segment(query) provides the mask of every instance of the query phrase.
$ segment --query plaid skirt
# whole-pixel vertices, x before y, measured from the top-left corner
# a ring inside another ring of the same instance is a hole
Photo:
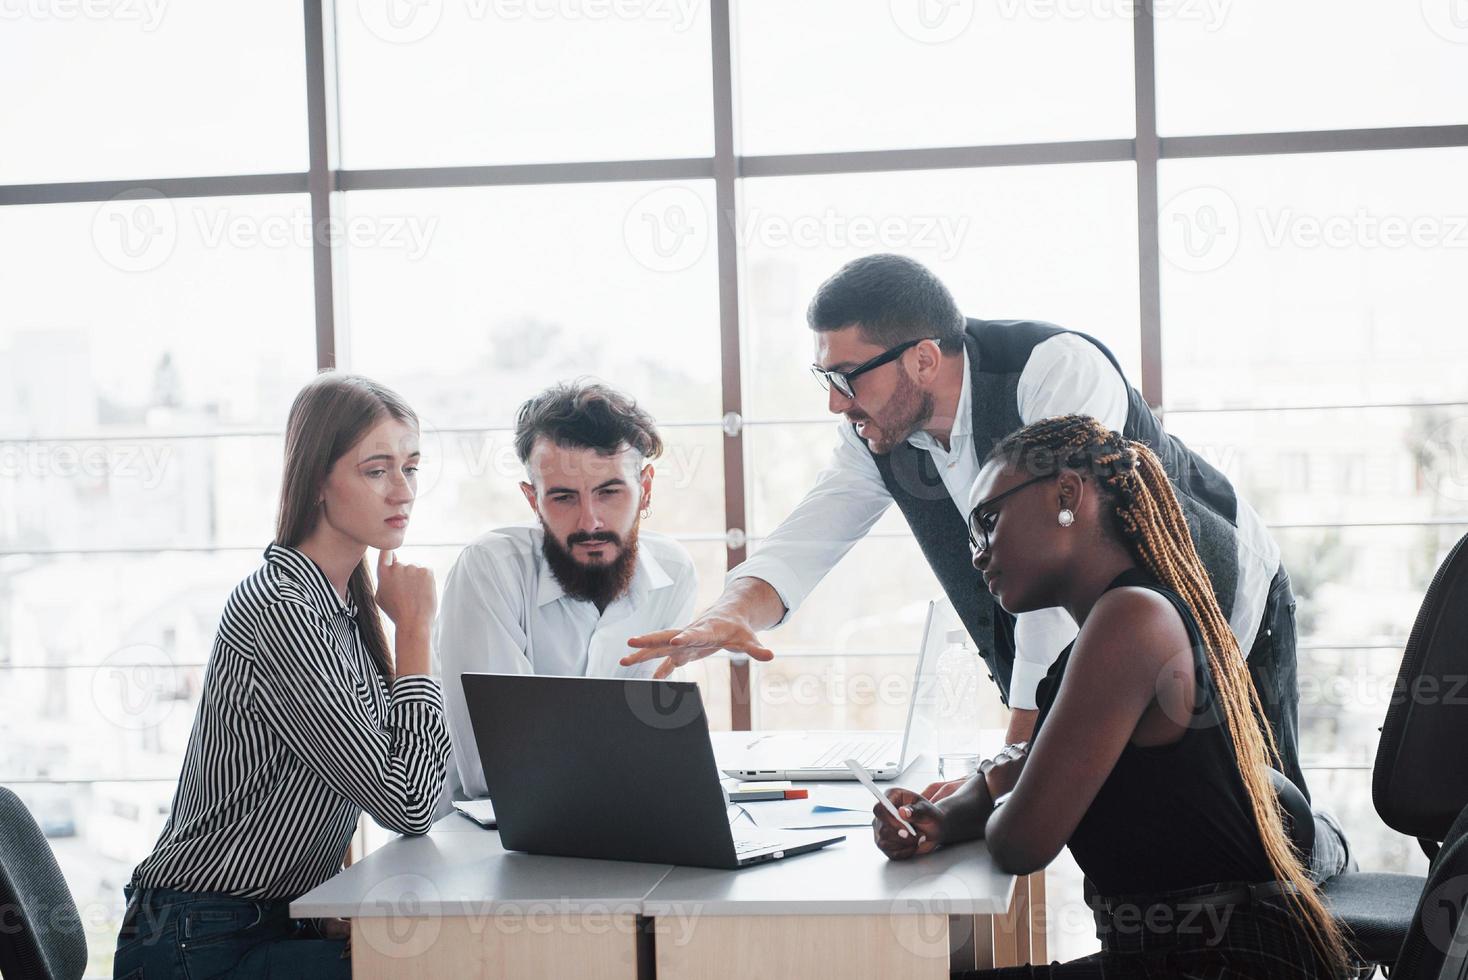
[[[1336,980],[1336,976],[1319,958],[1307,936],[1289,912],[1277,882],[1255,887],[1241,883],[1218,883],[1161,894],[1096,900],[1097,919],[1106,923],[1101,933],[1103,952],[1071,962],[961,973],[954,975],[971,980]],[[1215,900],[1220,894],[1230,896],[1226,901]]]

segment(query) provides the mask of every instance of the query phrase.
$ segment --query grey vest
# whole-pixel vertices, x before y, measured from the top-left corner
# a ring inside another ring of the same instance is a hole
[[[902,441],[887,455],[872,454],[882,479],[906,518],[929,563],[988,666],[1007,705],[1014,657],[1013,617],[995,603],[972,564],[966,524],[937,471],[931,455]],[[1228,478],[1165,431],[1138,391],[1128,384],[1128,413],[1123,435],[1149,445],[1162,461],[1187,518],[1195,546],[1210,575],[1216,596],[1226,615],[1233,607],[1238,576],[1237,498]],[[1017,383],[1034,347],[1061,333],[1074,333],[1097,346],[1121,375],[1121,369],[1112,353],[1095,338],[1039,321],[981,321],[969,319],[964,340],[971,373],[972,449],[982,461],[1003,438],[1022,426],[1017,403]]]

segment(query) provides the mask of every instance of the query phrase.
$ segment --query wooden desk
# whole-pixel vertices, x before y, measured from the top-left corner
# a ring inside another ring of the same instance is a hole
[[[453,813],[440,819],[426,837],[396,839],[291,904],[296,917],[351,917],[353,972],[356,977],[590,978],[594,980],[707,980],[829,976],[946,977],[950,969],[1046,962],[1044,934],[1036,926],[1036,912],[1043,904],[1043,873],[1019,880],[995,870],[982,841],[945,849],[917,861],[889,863],[874,846],[869,827],[843,828],[848,840],[816,852],[735,872],[686,867],[536,856],[504,851],[498,836]],[[905,775],[900,784],[921,789],[932,777],[920,769]]]
[[[502,849],[497,832],[484,830],[454,813],[440,819],[425,838],[398,838],[291,904],[292,915],[304,917],[351,917],[353,977],[466,978],[590,978],[594,980],[638,980],[639,918],[644,897],[671,870],[670,866],[525,855]]]
[[[1017,880],[994,869],[982,842],[946,848],[918,861],[890,862],[873,846],[867,829],[854,827],[846,841],[813,854],[735,872],[677,867],[650,892],[643,911],[653,922],[658,980],[724,980],[812,976],[946,978],[954,965],[1011,965],[1018,962],[1016,944],[974,943],[974,930],[1004,934]]]

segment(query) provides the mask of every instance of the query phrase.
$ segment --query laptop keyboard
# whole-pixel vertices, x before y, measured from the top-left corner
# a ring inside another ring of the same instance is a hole
[[[866,768],[874,768],[892,758],[896,744],[893,740],[878,743],[862,740],[852,740],[834,746],[811,764],[810,768],[835,768],[841,766],[846,759],[853,758]]]
[[[734,845],[737,856],[780,846],[778,841],[763,840],[751,838],[747,839],[734,838]]]

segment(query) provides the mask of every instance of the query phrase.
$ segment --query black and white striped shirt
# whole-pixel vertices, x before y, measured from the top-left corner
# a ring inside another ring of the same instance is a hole
[[[265,564],[233,590],[221,618],[171,812],[153,851],[133,872],[133,886],[224,893],[253,899],[294,899],[337,873],[360,813],[364,810],[386,828],[409,835],[427,832],[441,789],[450,748],[439,682],[423,675],[396,678],[388,692],[357,629],[355,605],[342,601],[321,569],[298,550],[272,544],[265,552]]]

